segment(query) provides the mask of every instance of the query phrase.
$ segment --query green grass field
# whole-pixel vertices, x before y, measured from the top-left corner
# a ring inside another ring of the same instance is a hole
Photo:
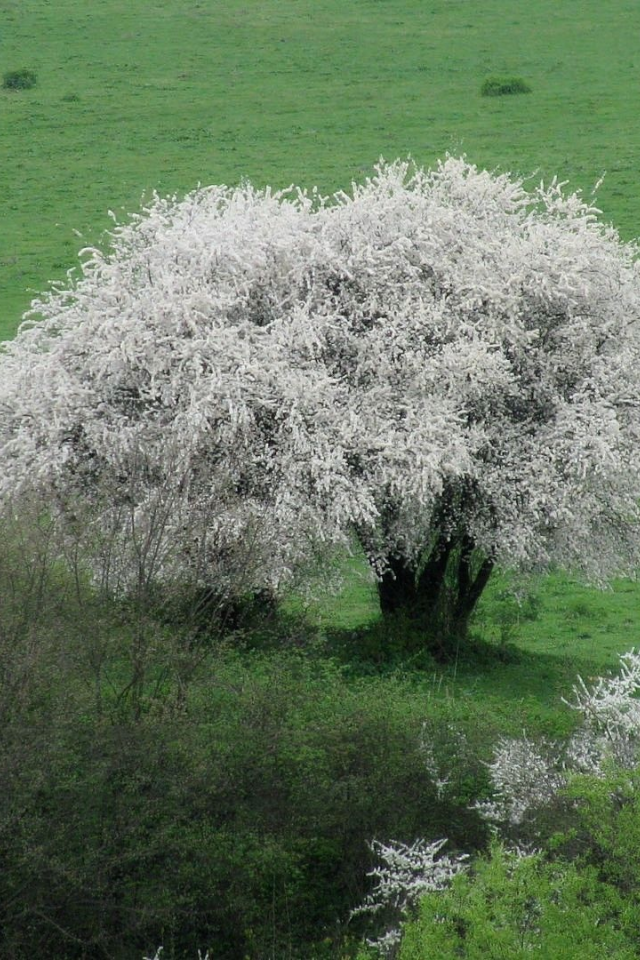
[[[455,699],[468,698],[482,704],[516,735],[524,728],[556,736],[572,721],[572,713],[561,701],[571,699],[572,688],[579,674],[586,682],[615,668],[619,654],[639,645],[640,587],[630,580],[615,581],[608,590],[594,589],[561,572],[522,580],[507,572],[495,574],[483,596],[474,623],[471,649],[462,652],[459,662],[425,669],[417,657],[415,677],[427,695]],[[342,594],[324,598],[309,606],[310,618],[330,634],[335,631],[340,638],[339,649],[345,660],[358,659],[360,653],[375,662],[378,652],[383,659],[383,668],[412,674],[411,659],[389,664],[380,630],[375,592],[365,565],[353,559],[346,569]]]
[[[640,232],[640,194],[634,187],[640,157],[640,55],[637,48],[640,8],[630,0],[581,0],[541,0],[531,5],[497,0],[357,0],[190,0],[109,0],[81,5],[71,0],[5,0],[0,41],[0,73],[27,67],[38,73],[37,87],[21,92],[0,90],[2,231],[0,238],[0,336],[11,337],[32,295],[73,266],[79,247],[98,242],[109,223],[107,210],[136,210],[144,193],[186,191],[200,182],[236,182],[242,177],[283,187],[294,181],[332,191],[366,175],[378,158],[410,155],[427,165],[448,152],[465,154],[479,164],[547,178],[556,175],[587,191],[607,171],[598,199],[605,215],[629,238]],[[481,81],[493,74],[520,75],[533,89],[525,96],[481,97]]]

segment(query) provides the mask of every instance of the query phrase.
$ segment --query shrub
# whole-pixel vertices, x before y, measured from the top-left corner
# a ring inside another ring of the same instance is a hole
[[[636,696],[640,689],[640,653],[633,650],[620,656],[619,673],[598,678],[590,687],[579,677],[573,689],[573,701],[564,701],[581,716],[581,724],[565,742],[532,742],[527,739],[500,738],[488,767],[494,797],[472,805],[494,828],[503,841],[512,840],[517,851],[529,850],[544,843],[557,857],[560,851],[589,869],[596,868],[600,879],[611,883],[611,897],[618,890],[635,906],[640,896],[640,704]],[[439,864],[434,858],[446,841],[434,843],[416,842],[412,846],[376,843],[374,848],[385,864],[369,874],[378,878],[379,885],[356,912],[386,913],[387,927],[383,935],[367,942],[388,957],[395,956],[404,940],[398,921],[412,912],[419,894],[442,887],[463,867],[459,856],[454,871],[446,858]],[[446,912],[440,903],[433,909],[442,922],[427,944],[421,933],[420,948],[430,957],[435,946],[440,946],[437,956],[484,956],[481,945],[473,946],[467,920],[457,916],[446,933]],[[520,956],[513,952],[512,936],[518,936],[522,951],[543,948],[549,956],[583,956],[565,952],[554,928],[546,931],[554,945],[531,942],[526,948],[521,930],[506,930],[510,923],[498,922],[499,909],[481,919],[488,929],[479,937],[487,940],[492,923],[499,955]],[[425,759],[435,785],[448,786],[429,743]],[[453,882],[452,903],[459,905],[461,885],[470,881]],[[587,874],[580,877],[578,902],[589,905],[589,894],[580,886]],[[499,899],[494,889],[487,898],[487,905]],[[540,869],[562,872],[562,863]],[[406,954],[407,960],[420,960],[422,953]],[[503,851],[493,852],[500,868]],[[539,900],[535,897],[537,915],[543,911]],[[543,929],[533,917],[536,935]],[[477,889],[475,881],[469,896],[473,900]],[[483,877],[482,860],[475,876]],[[461,936],[466,953],[454,939]],[[541,865],[542,861],[533,857],[529,863]],[[530,878],[523,865],[516,868]],[[506,929],[504,944],[499,937]],[[451,953],[442,952],[449,945]]]
[[[373,842],[370,849],[382,860],[382,865],[375,867],[368,875],[376,880],[376,885],[360,907],[353,911],[352,916],[364,913],[378,914],[398,923],[409,910],[413,909],[421,896],[428,891],[441,890],[450,884],[454,876],[465,868],[465,855],[453,858],[441,852],[447,841],[439,840],[429,844],[419,840],[410,845],[393,842],[387,844]],[[391,927],[381,938],[367,942],[386,955],[394,952],[402,937],[400,927]]]
[[[541,854],[522,856],[495,845],[490,856],[477,861],[472,873],[458,875],[448,890],[428,893],[422,901],[419,918],[406,924],[398,960],[426,960],[433,957],[444,960],[463,957],[469,960],[489,960],[506,957],[523,960],[534,953],[542,957],[569,960],[598,960],[602,957],[630,960],[637,956],[631,938],[626,931],[626,906],[613,888],[599,881],[594,870],[580,870],[573,864],[562,862],[548,863]]]
[[[32,70],[26,69],[6,72],[3,76],[3,88],[9,90],[29,89],[35,86],[37,82],[37,76]]]
[[[499,96],[531,93],[531,87],[520,77],[493,76],[485,79],[481,87],[481,96]]]
[[[590,774],[574,778],[567,791],[576,811],[573,830],[553,839],[559,849],[597,868],[601,876],[623,893],[630,904],[634,904],[637,919],[640,899],[640,769],[624,770],[612,768],[603,776]]]

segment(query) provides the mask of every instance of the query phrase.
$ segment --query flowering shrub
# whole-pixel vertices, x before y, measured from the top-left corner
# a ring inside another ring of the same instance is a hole
[[[316,360],[323,325],[313,328],[306,289],[318,241],[310,227],[310,200],[239,188],[234,190],[215,187],[195,192],[182,201],[157,199],[128,225],[115,227],[110,254],[86,250],[81,279],[33,305],[42,322],[25,326],[2,357],[0,492],[7,498],[31,487],[44,496],[66,532],[82,537],[110,591],[183,577],[214,587],[223,595],[277,588],[319,542],[342,539],[351,520],[371,518],[372,506],[347,481],[341,436],[346,392]]]
[[[465,856],[438,856],[448,840],[442,839],[429,844],[421,839],[409,845],[392,841],[385,843],[374,841],[369,846],[382,862],[367,875],[376,879],[376,885],[361,905],[353,911],[352,916],[364,913],[381,913],[397,922],[405,917],[408,911],[417,904],[421,896],[429,891],[440,890],[449,884],[454,876],[464,868]],[[385,956],[393,956],[402,936],[398,926],[392,926],[381,937],[367,942]]]
[[[637,698],[640,688],[640,652],[632,650],[620,656],[620,669],[618,674],[610,677],[601,677],[589,688],[580,676],[573,689],[574,702],[564,701],[582,715],[583,728],[570,743],[570,756],[577,767],[589,772],[600,773],[603,760],[610,758],[619,766],[636,767],[638,760],[638,749],[640,745],[640,702]]]
[[[537,815],[554,800],[567,784],[571,774],[584,773],[602,777],[611,765],[634,770],[638,766],[640,743],[640,702],[637,698],[640,688],[640,653],[633,650],[621,655],[619,672],[615,675],[599,678],[589,687],[580,676],[573,689],[574,699],[565,703],[581,715],[581,725],[566,743],[531,743],[525,735],[522,739],[502,739],[497,746],[489,769],[494,791],[494,799],[476,804],[476,809],[490,821],[501,824],[503,829],[521,827],[526,820],[535,821]]]
[[[543,744],[534,746],[524,735],[522,739],[501,739],[496,748],[493,760],[489,765],[494,794],[493,800],[476,803],[476,808],[487,820],[519,826],[530,813],[549,803],[566,783],[566,779],[561,770],[562,765],[553,745]]]
[[[593,836],[593,843],[603,851],[624,861],[624,868],[614,862],[616,873],[624,873],[627,890],[636,885],[640,896],[640,874],[629,854],[638,834],[637,776],[640,771],[640,652],[633,650],[621,655],[618,674],[597,678],[591,686],[578,676],[572,701],[563,701],[580,713],[582,724],[566,743],[532,742],[524,735],[519,739],[500,738],[488,766],[494,796],[473,805],[503,839],[512,841],[509,849],[495,848],[491,865],[480,866],[481,877],[501,870],[531,872],[516,865],[519,860],[530,858],[533,865],[530,881],[552,879],[555,872],[571,898],[589,896],[593,878],[542,865],[540,850],[531,850],[531,836],[538,837],[537,820],[565,794],[565,803],[579,800],[583,808],[577,814]],[[410,845],[374,842],[370,847],[383,862],[369,874],[379,881],[371,894],[354,913],[382,913],[394,921],[380,938],[367,942],[385,956],[397,956],[402,943],[401,957],[412,958],[418,933],[422,949],[447,946],[452,952],[437,955],[455,956],[459,928],[450,918],[462,907],[461,892],[469,898],[463,909],[471,909],[474,898],[486,894],[478,884],[479,894],[473,888],[473,881],[459,881],[453,897],[431,898],[425,910],[432,922],[439,917],[445,926],[435,931],[428,925],[413,926],[411,949],[405,949],[401,926],[427,892],[447,890],[455,876],[465,869],[464,856],[435,859],[447,841],[439,840],[430,844],[421,839]],[[584,789],[574,783],[571,794],[566,789],[575,775],[584,774],[603,782],[604,790],[591,790],[597,815],[584,804]],[[437,785],[445,787],[431,751],[423,749],[427,769]],[[517,935],[517,924],[524,921],[512,903],[508,908],[515,911],[507,939]],[[620,821],[626,818],[629,843],[619,841]],[[493,929],[484,904],[476,921]],[[540,932],[537,920],[532,927],[527,919],[527,929],[535,938]],[[537,904],[551,916],[554,912],[551,901]],[[597,889],[598,896],[611,899],[613,892]],[[626,942],[621,937],[622,956],[628,956]],[[496,896],[496,889],[488,890],[489,902]],[[620,779],[620,770],[634,774]],[[611,790],[618,802],[611,805]]]

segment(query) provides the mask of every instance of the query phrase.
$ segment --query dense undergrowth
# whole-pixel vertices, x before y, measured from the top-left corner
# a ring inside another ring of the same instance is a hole
[[[519,631],[547,622],[533,594],[512,607],[503,580],[487,599],[475,640],[454,665],[438,667],[408,639],[363,616],[368,585],[361,581],[360,627],[348,617],[357,609],[353,568],[344,593],[303,609],[298,602],[268,617],[252,612],[227,636],[190,614],[187,600],[149,598],[143,606],[100,598],[89,583],[52,558],[51,530],[44,521],[4,532],[0,569],[0,761],[4,774],[0,787],[0,955],[16,958],[137,960],[163,944],[162,960],[180,960],[207,951],[220,960],[297,960],[356,957],[377,921],[350,914],[371,889],[372,839],[448,838],[451,853],[487,851],[491,830],[473,805],[490,795],[489,762],[500,735],[518,735],[524,725],[537,733],[568,733],[575,720],[553,695],[545,707],[536,691],[550,662],[517,643]],[[610,858],[612,872],[630,860],[624,851]],[[606,798],[601,790],[598,828],[604,830]],[[335,604],[334,627],[318,612]],[[406,946],[406,958],[422,958],[421,948]],[[553,679],[567,691],[564,668]],[[615,888],[636,890],[627,876]],[[613,824],[607,835],[610,846],[618,842]],[[447,788],[442,791],[438,771],[446,772]],[[580,838],[565,847],[573,857]],[[425,931],[406,940],[418,944]]]
[[[8,549],[5,541],[0,570],[3,603],[0,618],[0,760],[4,774],[0,791],[0,955],[14,957],[133,958],[164,944],[163,958],[183,957],[208,948],[218,958],[336,956],[338,943],[357,942],[361,931],[348,913],[363,895],[371,855],[365,842],[372,836],[446,833],[467,850],[484,844],[487,830],[468,806],[487,776],[480,760],[493,736],[492,719],[471,704],[426,697],[423,685],[391,669],[384,675],[346,670],[320,633],[296,617],[223,638],[201,628],[190,631],[167,622],[166,611],[101,601],[86,584],[72,578],[48,558],[46,528]],[[456,788],[446,803],[441,802],[423,759],[427,741],[453,771]]]

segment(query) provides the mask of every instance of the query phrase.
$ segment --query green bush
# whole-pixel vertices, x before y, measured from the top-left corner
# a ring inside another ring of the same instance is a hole
[[[37,76],[32,70],[26,69],[6,72],[3,76],[3,89],[16,90],[29,89],[35,86],[37,82]]]
[[[531,93],[531,88],[521,77],[505,76],[493,76],[485,79],[481,85],[481,96],[499,96]]]
[[[566,792],[575,812],[575,829],[554,838],[555,848],[570,856],[578,857],[585,863],[595,866],[606,880],[617,887],[629,901],[635,903],[637,913],[640,902],[640,769],[618,770],[612,769],[606,777],[580,776],[574,778]],[[640,921],[637,930],[640,936]]]
[[[594,869],[580,869],[568,862],[547,862],[541,854],[521,858],[495,845],[489,857],[478,860],[471,871],[455,878],[450,889],[427,895],[422,901],[418,918],[406,924],[398,960],[426,960],[435,956],[440,960],[489,960],[507,957],[524,960],[533,954],[546,960],[599,960],[603,957],[628,960],[637,956],[632,939],[626,929],[628,910],[617,891],[599,880]]]

